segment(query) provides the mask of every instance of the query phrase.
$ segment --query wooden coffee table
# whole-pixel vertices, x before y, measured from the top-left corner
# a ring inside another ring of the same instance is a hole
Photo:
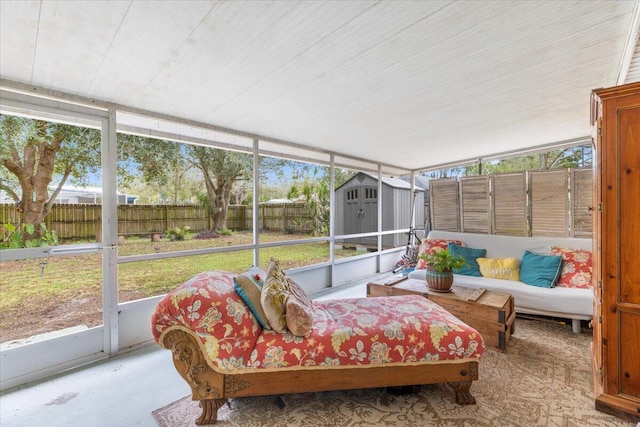
[[[514,299],[510,294],[496,292],[480,289],[475,289],[453,286],[451,292],[443,293],[429,291],[425,280],[405,279],[400,280],[396,277],[388,277],[367,284],[367,297],[414,294],[421,295],[436,303],[478,331],[484,339],[487,346],[492,346],[504,351],[508,341],[515,330],[515,320]]]

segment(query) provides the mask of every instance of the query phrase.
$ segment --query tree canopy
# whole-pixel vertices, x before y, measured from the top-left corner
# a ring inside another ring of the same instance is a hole
[[[51,209],[52,204],[67,180],[79,185],[84,185],[89,175],[98,172],[100,167],[100,152],[101,136],[98,130],[53,122],[6,115],[0,115],[0,179],[0,189],[5,191],[15,201],[23,223],[35,225],[40,225]],[[50,194],[49,187],[55,175],[58,181],[56,188]],[[37,226],[34,233],[38,234],[40,230]]]

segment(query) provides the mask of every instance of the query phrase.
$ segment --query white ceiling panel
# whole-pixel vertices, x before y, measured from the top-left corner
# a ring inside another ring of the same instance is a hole
[[[241,132],[269,140],[291,141],[296,147],[309,147],[393,166],[401,170],[416,170],[589,136],[589,94],[594,88],[614,86],[622,72],[630,82],[637,78],[638,1],[325,1],[0,1],[0,77],[5,80],[126,106],[133,111],[146,111]],[[630,61],[628,51],[636,54]]]

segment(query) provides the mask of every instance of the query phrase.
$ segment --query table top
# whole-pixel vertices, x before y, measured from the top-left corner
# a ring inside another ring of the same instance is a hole
[[[488,305],[496,307],[503,307],[512,296],[507,293],[496,292],[484,289],[476,289],[463,287],[454,285],[449,292],[437,292],[429,290],[425,281],[416,279],[406,279],[399,281],[397,277],[394,278],[390,277],[371,282],[369,285],[391,287],[423,295],[430,299],[436,299],[445,300],[445,299],[466,301],[467,303],[474,304]]]

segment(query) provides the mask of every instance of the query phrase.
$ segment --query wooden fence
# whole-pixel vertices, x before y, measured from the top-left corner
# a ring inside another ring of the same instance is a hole
[[[555,236],[588,238],[592,237],[592,169],[562,169],[543,171],[528,171],[487,176],[464,177],[459,179],[431,180],[430,187],[432,228],[441,230],[491,234],[522,236]]]
[[[142,236],[154,233],[162,233],[169,228],[189,226],[193,232],[211,229],[213,223],[205,207],[190,205],[117,205],[118,235],[137,235]],[[46,228],[55,231],[59,238],[92,239],[97,237],[101,229],[102,207],[98,204],[55,204],[51,212],[45,219]],[[312,231],[312,218],[308,212],[305,203],[262,204],[259,207],[259,226],[260,230],[290,233],[308,233]],[[232,205],[228,209],[227,228],[235,230],[252,230],[252,206]],[[0,224],[11,223],[16,224],[19,218],[14,204],[0,204]]]

